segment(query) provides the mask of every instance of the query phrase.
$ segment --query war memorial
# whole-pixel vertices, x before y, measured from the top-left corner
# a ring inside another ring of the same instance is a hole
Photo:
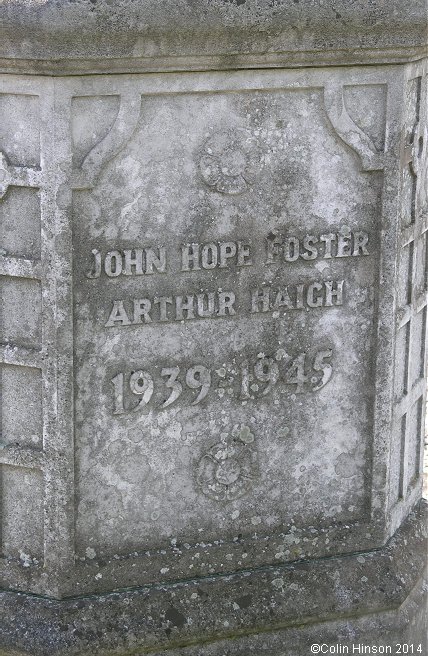
[[[300,656],[312,654],[426,654],[426,504],[421,500],[427,364],[428,236],[427,3],[419,0],[0,0],[0,587],[0,655],[5,656]]]

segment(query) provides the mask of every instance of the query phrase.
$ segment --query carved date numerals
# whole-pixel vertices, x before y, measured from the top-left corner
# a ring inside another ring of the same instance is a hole
[[[154,390],[154,384],[153,377],[147,371],[137,370],[130,375],[128,383],[130,391],[135,395],[140,397],[137,405],[132,408],[134,410],[147,405],[151,400]],[[204,365],[195,365],[188,369],[185,376],[185,383],[190,389],[199,391],[196,397],[190,404],[195,405],[204,399],[208,393],[211,386],[211,373]],[[161,377],[165,379],[164,384],[169,391],[169,396],[162,402],[161,407],[165,408],[171,405],[179,398],[183,391],[183,386],[178,377],[180,373],[180,367],[172,367],[168,368],[163,368],[160,373]],[[124,404],[125,373],[120,373],[110,380],[114,388],[114,409],[113,414],[118,415],[126,412]]]
[[[304,352],[292,357],[278,351],[273,357],[260,354],[255,361],[244,360],[230,367],[230,376],[226,376],[226,369],[212,371],[203,365],[196,364],[183,371],[179,366],[161,368],[158,374],[154,376],[146,370],[141,369],[127,373],[120,372],[111,379],[114,391],[113,414],[118,415],[143,409],[150,403],[161,410],[167,408],[176,402],[186,390],[191,390],[184,397],[190,405],[196,405],[203,401],[214,386],[221,398],[226,391],[241,401],[265,397],[277,386],[281,384],[292,387],[295,393],[314,392],[325,386],[331,378],[333,369],[331,363],[332,349],[317,351],[311,358]],[[137,397],[137,403],[125,403],[125,397]]]
[[[287,384],[296,386],[294,390],[298,393],[308,390],[316,391],[325,386],[330,379],[333,371],[332,365],[329,361],[332,356],[332,350],[328,349],[316,352],[312,365],[312,375],[307,370],[307,354],[303,352],[298,355],[286,365],[284,372],[280,372],[279,364],[274,358],[265,356],[259,359],[254,366],[250,367],[247,361],[242,364],[241,391],[240,398],[244,400],[256,397],[254,391],[263,396],[267,395],[281,379]],[[260,388],[259,383],[266,384]]]

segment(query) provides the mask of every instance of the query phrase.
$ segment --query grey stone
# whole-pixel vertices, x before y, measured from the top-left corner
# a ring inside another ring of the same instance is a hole
[[[422,640],[424,616],[420,609],[426,544],[423,540],[424,507],[420,505],[426,378],[428,259],[426,16],[424,3],[268,3],[236,2],[1,2],[3,39],[0,46],[0,187],[1,573],[6,620],[0,644],[6,653],[75,654],[181,653],[186,654],[306,654],[311,642]]]
[[[242,572],[225,577],[214,577],[167,585],[150,586],[137,590],[64,601],[31,598],[26,595],[5,593],[0,597],[5,618],[4,633],[4,655],[9,656],[9,644],[20,656],[27,653],[31,656],[113,654],[138,654],[153,653],[189,656],[244,656],[252,652],[271,656],[306,655],[311,644],[350,645],[354,644],[395,646],[396,642],[413,644],[415,653],[426,653],[426,585],[424,581],[427,542],[424,527],[426,508],[425,504],[412,514],[385,548],[378,551]]]
[[[426,56],[426,4],[424,0],[408,0],[405,4],[400,0],[337,0],[330,2],[315,0],[165,0],[161,2],[118,0],[62,0],[58,2],[51,0],[2,0],[0,7],[1,32],[0,61],[2,68],[8,72],[61,74],[193,70],[302,66],[395,63],[417,60]]]

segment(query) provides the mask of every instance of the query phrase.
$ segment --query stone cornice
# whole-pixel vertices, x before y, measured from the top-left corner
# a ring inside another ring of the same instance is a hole
[[[129,73],[182,70],[225,70],[242,68],[285,67],[394,63],[413,61],[427,55],[427,9],[425,0],[414,0],[404,3],[399,0],[356,1],[288,0],[274,2],[266,0],[166,0],[162,2],[119,0],[113,3],[108,0],[64,0],[59,3],[52,0],[0,0],[0,72],[57,75],[101,73]]]

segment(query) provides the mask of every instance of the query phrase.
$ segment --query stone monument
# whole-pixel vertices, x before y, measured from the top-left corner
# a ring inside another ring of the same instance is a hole
[[[1,544],[2,610],[0,654],[42,656],[157,654],[169,656],[302,656],[311,653],[424,653],[423,572],[425,564],[424,509],[420,502],[426,373],[428,267],[426,1],[204,0],[1,0],[0,5],[0,206]],[[408,644],[408,651],[361,651],[398,645]]]

